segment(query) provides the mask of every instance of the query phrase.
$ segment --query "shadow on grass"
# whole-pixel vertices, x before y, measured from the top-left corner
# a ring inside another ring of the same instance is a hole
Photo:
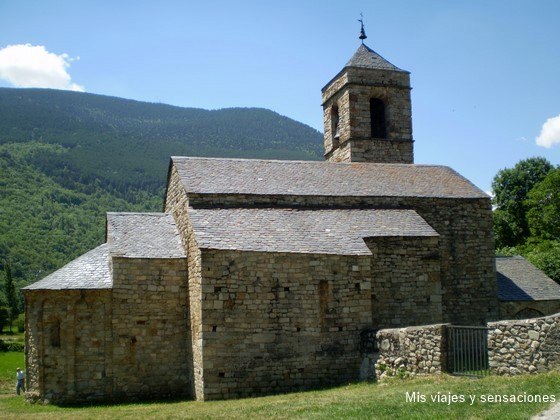
[[[45,405],[49,405],[62,408],[83,408],[104,407],[108,408],[115,407],[133,405],[148,405],[162,403],[174,403],[197,402],[194,398],[187,395],[170,395],[158,397],[128,397],[108,399],[103,399],[72,403],[70,402],[53,402],[43,403],[39,400],[33,401],[28,401],[32,404]],[[263,393],[256,395],[248,395],[227,399],[207,400],[198,402],[213,402],[236,401],[250,399],[255,400],[272,397],[287,396],[294,394],[307,393],[326,391],[333,391],[337,389],[359,384],[364,385],[372,385],[378,382],[375,380],[370,380],[366,381],[357,381],[303,388],[296,388],[282,392],[275,392]],[[403,381],[403,379],[395,379],[395,382]]]
[[[92,408],[96,407],[103,408],[109,408],[123,406],[134,405],[138,406],[165,403],[165,404],[172,403],[176,403],[191,402],[195,400],[185,397],[159,397],[161,398],[137,399],[115,399],[108,401],[102,400],[77,403],[54,403],[50,402],[46,404],[39,402],[41,401],[34,402],[30,402],[31,404],[46,405],[63,408]]]

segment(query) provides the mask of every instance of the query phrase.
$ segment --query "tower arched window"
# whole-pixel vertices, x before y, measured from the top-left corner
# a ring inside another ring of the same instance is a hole
[[[340,123],[338,106],[334,105],[331,108],[331,125],[332,141],[333,147],[337,147],[339,143],[340,135]]]
[[[386,119],[385,104],[381,99],[377,98],[370,98],[370,111],[371,133],[371,138],[387,138]]]

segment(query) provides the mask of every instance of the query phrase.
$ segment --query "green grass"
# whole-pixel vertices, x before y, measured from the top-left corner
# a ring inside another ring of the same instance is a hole
[[[560,372],[536,375],[524,375],[511,378],[492,376],[481,379],[474,379],[445,376],[404,380],[393,380],[382,383],[361,383],[324,390],[236,400],[208,402],[178,401],[72,407],[60,407],[52,405],[28,404],[23,397],[0,395],[0,418],[34,418],[39,417],[95,419],[126,418],[225,418],[229,419],[294,418],[314,419],[319,418],[444,419],[448,420],[460,418],[475,419],[527,419],[551,405],[546,403],[480,403],[480,395],[497,394],[502,395],[521,394],[554,395],[557,399],[560,388]],[[468,402],[450,404],[430,402],[430,395],[445,394],[463,395],[468,399],[469,394],[477,396],[477,401],[472,405]],[[12,354],[0,354],[0,373],[4,375],[5,366],[9,365],[11,377],[23,357],[20,353]],[[428,402],[406,402],[406,393],[415,391],[427,396]]]
[[[0,340],[2,340],[5,342],[13,342],[24,343],[25,337],[25,333],[23,332],[18,332],[16,327],[14,325],[11,332],[9,331],[9,327],[5,327],[1,332],[0,330]]]
[[[7,394],[15,394],[16,374],[16,368],[24,368],[24,354],[21,352],[0,352],[0,398],[4,397]]]

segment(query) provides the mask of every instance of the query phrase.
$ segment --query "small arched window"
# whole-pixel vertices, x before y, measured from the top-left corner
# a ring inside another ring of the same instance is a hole
[[[333,147],[334,147],[338,146],[340,137],[340,133],[339,114],[338,106],[334,105],[331,108],[331,125],[332,141]]]
[[[385,106],[384,102],[381,99],[375,98],[370,98],[370,111],[371,133],[371,138],[387,138]]]
[[[535,318],[544,316],[545,315],[541,312],[535,309],[531,308],[524,308],[515,314],[513,319],[520,320],[524,319]]]

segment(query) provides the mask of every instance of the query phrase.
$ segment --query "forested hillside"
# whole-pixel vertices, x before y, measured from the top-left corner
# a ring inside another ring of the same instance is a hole
[[[35,167],[34,161],[44,155],[54,155],[63,159],[67,151],[61,146],[30,142],[21,144],[6,144],[0,146],[0,235],[0,254],[3,262],[10,262],[15,280],[30,281],[41,277],[101,242],[104,237],[105,221],[105,212],[122,210],[137,211],[161,209],[161,198],[154,194],[138,190],[129,189],[128,198],[123,198],[94,184],[73,183],[73,189],[65,187]]]
[[[322,155],[322,141],[320,132],[269,110],[253,108],[233,108],[212,111],[141,102],[85,93],[40,89],[0,89],[0,270],[10,263],[16,283],[20,286],[40,278],[104,240],[105,211],[160,211],[170,155],[291,159],[320,159]]]
[[[322,155],[322,140],[319,132],[307,126],[268,110],[253,108],[232,108],[212,111],[141,102],[92,94],[44,89],[0,89],[0,144],[35,141],[43,143],[60,145],[68,150],[64,155],[47,153],[36,158],[34,164],[43,172],[72,189],[75,181],[86,183],[97,182],[123,193],[131,186],[154,192],[159,190],[165,180],[167,164],[171,155],[290,159],[320,159]]]

